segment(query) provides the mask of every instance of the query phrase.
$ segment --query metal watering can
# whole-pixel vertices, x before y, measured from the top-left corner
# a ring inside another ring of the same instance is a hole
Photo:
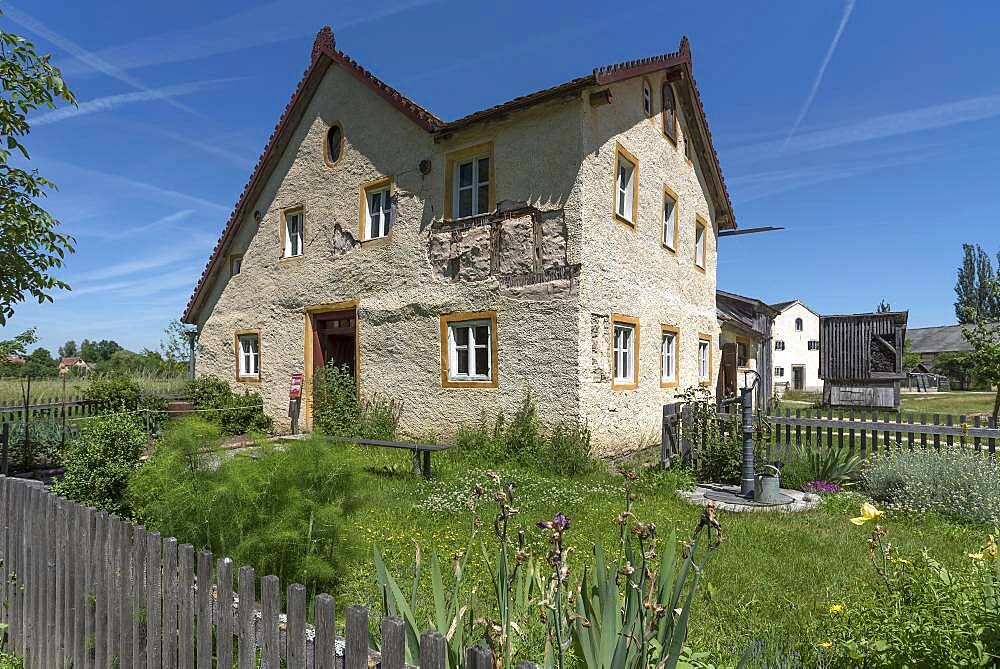
[[[764,470],[771,470],[770,472],[766,472],[756,475],[755,479],[754,496],[754,501],[763,504],[779,504],[785,501],[783,497],[779,492],[780,486],[780,469],[772,465],[764,465]]]

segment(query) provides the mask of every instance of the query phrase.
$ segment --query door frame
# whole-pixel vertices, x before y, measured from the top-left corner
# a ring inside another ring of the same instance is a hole
[[[313,317],[318,314],[338,311],[355,310],[355,374],[356,388],[359,398],[361,386],[360,323],[359,312],[360,300],[353,299],[341,302],[318,304],[305,307],[303,311],[304,321],[303,391],[304,395],[302,423],[305,429],[311,431],[312,425],[313,343],[314,339]]]
[[[793,390],[805,390],[806,386],[806,365],[791,365],[792,379],[791,385]],[[795,376],[796,370],[801,370],[801,388],[795,388]]]

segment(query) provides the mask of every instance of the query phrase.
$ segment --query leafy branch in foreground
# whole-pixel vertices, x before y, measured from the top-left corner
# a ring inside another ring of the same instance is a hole
[[[52,271],[61,267],[67,254],[74,251],[72,237],[55,231],[59,223],[35,201],[56,186],[33,169],[29,170],[11,164],[11,159],[31,160],[22,139],[31,132],[27,115],[40,108],[54,109],[59,101],[75,104],[75,98],[61,78],[59,70],[49,62],[50,56],[36,54],[34,45],[18,35],[0,31],[0,198],[0,327],[13,315],[13,307],[29,294],[40,303],[52,300],[51,290],[69,289],[69,285],[52,275]]]

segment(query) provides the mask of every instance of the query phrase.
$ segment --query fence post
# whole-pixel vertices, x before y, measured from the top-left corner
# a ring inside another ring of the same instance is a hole
[[[444,669],[446,665],[446,644],[444,636],[441,633],[433,631],[426,631],[421,635],[420,644],[420,669]]]
[[[334,669],[337,664],[335,654],[336,621],[335,614],[335,603],[333,597],[327,594],[320,594],[315,597],[315,622],[314,665],[315,669]],[[398,641],[403,642],[402,621],[397,621],[399,625],[398,630],[394,629],[387,630],[386,623],[388,619],[384,619],[382,626],[382,669],[403,669],[403,663],[401,659],[397,662],[394,650],[398,632]]]
[[[29,375],[26,379],[26,389],[22,385],[22,396],[24,409],[23,428],[24,432],[22,452],[22,465],[24,469],[28,469],[31,465],[33,458],[31,454],[30,433],[30,416],[29,407],[31,388],[31,378]]]
[[[61,425],[60,446],[62,452],[65,449],[66,435],[66,379],[64,375],[62,379],[62,395],[61,418]]]
[[[363,607],[357,606],[350,606],[346,612],[346,621],[345,634],[346,640],[344,669],[366,669],[368,665],[368,629],[369,611]],[[432,669],[428,667],[421,663],[421,669]]]
[[[8,462],[10,431],[10,424],[4,421],[0,427],[0,475],[7,476],[8,472]]]

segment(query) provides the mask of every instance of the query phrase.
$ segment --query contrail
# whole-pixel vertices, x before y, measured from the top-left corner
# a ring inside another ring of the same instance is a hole
[[[812,105],[827,68],[842,36],[857,0],[847,0],[838,28],[830,44],[811,88],[785,140],[785,146],[795,133]]]

